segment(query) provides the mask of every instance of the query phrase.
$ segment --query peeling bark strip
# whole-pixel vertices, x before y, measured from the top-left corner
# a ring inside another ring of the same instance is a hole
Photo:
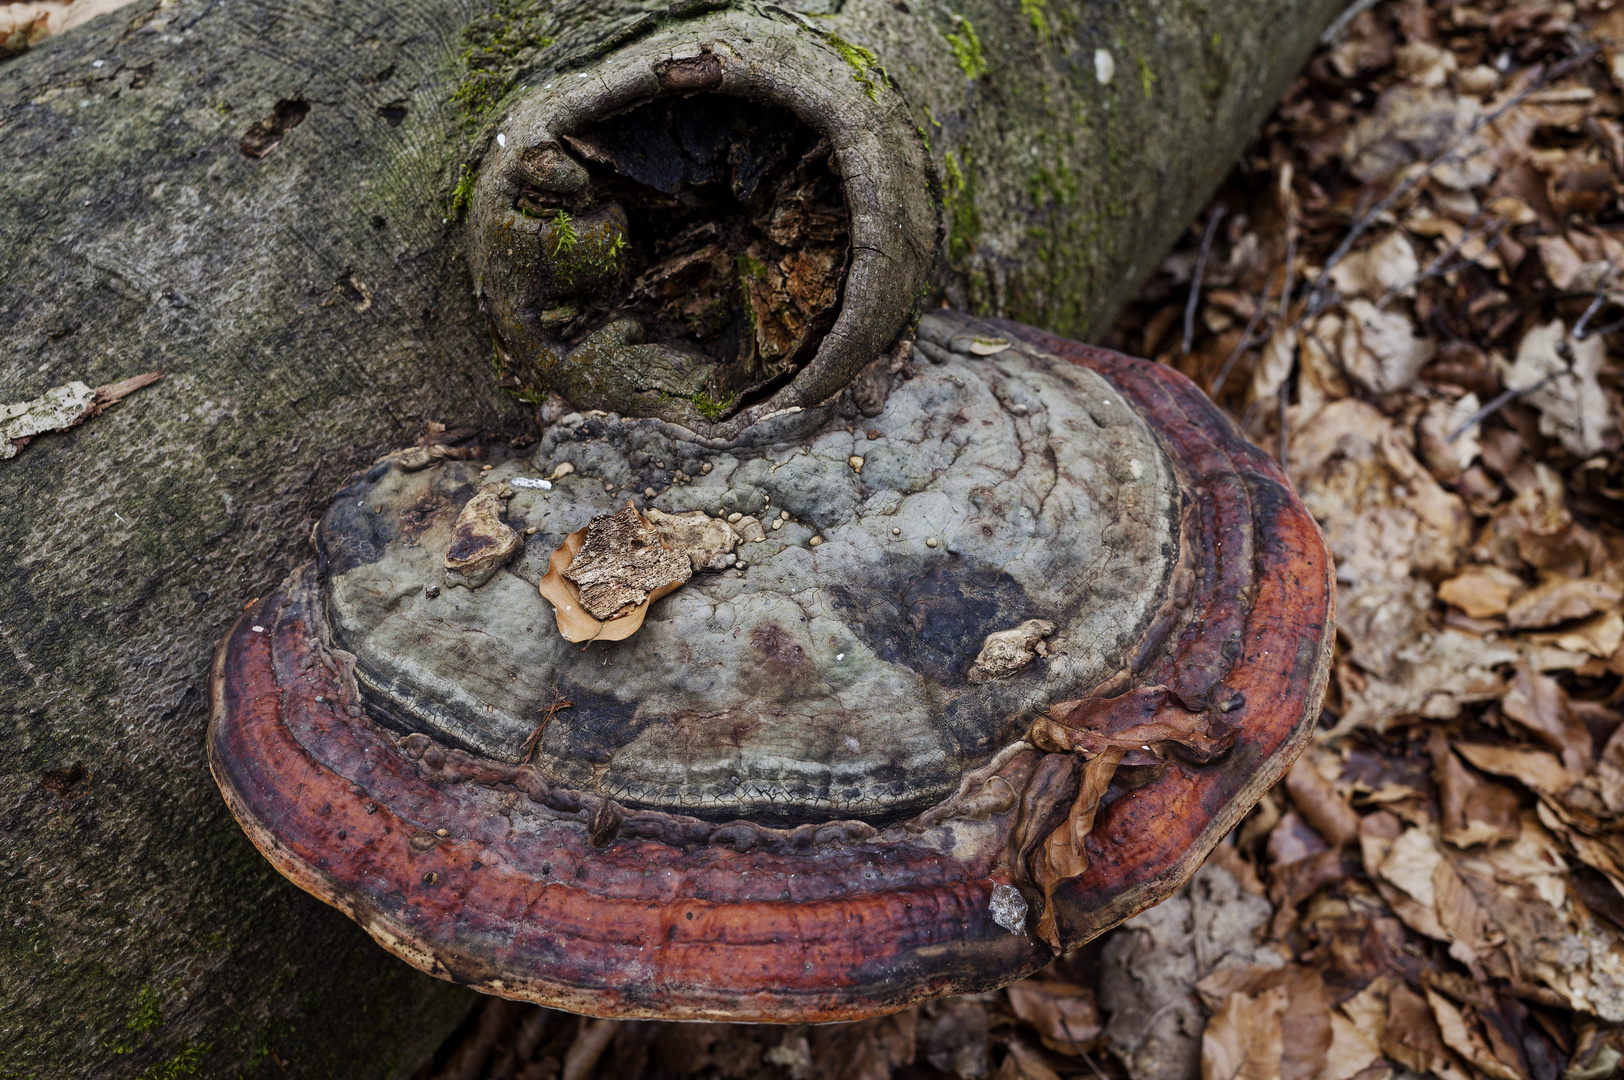
[[[34,400],[0,406],[0,461],[12,458],[36,436],[49,432],[63,432],[99,415],[130,394],[159,380],[162,372],[150,372],[93,389],[78,381],[54,388]]]
[[[308,568],[246,613],[216,654],[209,745],[214,772],[239,823],[285,875],[358,919],[379,942],[421,968],[504,995],[602,1016],[811,1022],[861,1017],[941,994],[985,989],[1018,978],[1174,890],[1297,754],[1317,714],[1331,643],[1331,568],[1315,526],[1263,458],[1175,371],[1012,328],[934,312],[920,326],[921,339],[941,354],[945,384],[984,377],[963,363],[1067,373],[1075,360],[1102,376],[1100,409],[1122,398],[1166,449],[1180,498],[1214,503],[1208,520],[1248,522],[1250,572],[1189,580],[1186,561],[1218,546],[1193,514],[1174,513],[1177,555],[1161,571],[1162,606],[1147,608],[1142,641],[1123,646],[1119,671],[1105,673],[963,770],[952,792],[902,821],[857,814],[782,826],[747,815],[711,821],[675,803],[647,806],[562,778],[530,742],[512,763],[451,746],[431,730],[392,732],[350,674],[369,662],[334,646],[322,597],[339,586]],[[691,556],[664,548],[648,520],[629,508],[593,522],[601,536],[586,559],[588,528],[552,554],[550,578],[578,562],[588,587],[624,562],[636,537],[692,574]],[[599,707],[555,683],[547,711],[546,740]],[[788,688],[807,651],[783,630],[757,650]],[[956,693],[988,695],[1029,668],[972,683],[970,659],[987,656],[986,633],[972,636]],[[1065,640],[1064,622],[1019,628],[997,653]],[[1209,707],[1197,710],[1169,687],[1189,658]],[[646,665],[672,662],[645,634],[617,646]],[[1220,618],[1211,594],[1229,587],[1244,601],[1235,621]],[[365,496],[349,488],[337,504],[371,524]],[[791,450],[821,430],[816,415],[780,444]],[[1002,332],[1010,347],[986,356],[971,347]],[[323,545],[339,540],[340,518],[324,522]],[[629,600],[615,569],[610,604]],[[1120,767],[1144,763],[1128,784],[1116,784]],[[1239,482],[1192,489],[1215,472]],[[899,389],[885,407],[903,409],[912,390]],[[571,472],[545,497],[568,497]],[[1194,624],[1210,616],[1217,645]],[[693,720],[647,717],[649,727]],[[430,529],[409,543],[434,545]],[[576,475],[584,493],[602,485]]]

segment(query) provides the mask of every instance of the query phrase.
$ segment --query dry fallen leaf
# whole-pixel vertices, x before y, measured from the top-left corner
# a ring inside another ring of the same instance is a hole
[[[1600,384],[1606,350],[1604,339],[1595,335],[1576,341],[1561,321],[1530,329],[1518,345],[1515,362],[1504,366],[1502,377],[1507,388],[1524,392],[1523,399],[1540,412],[1539,427],[1542,434],[1558,440],[1575,457],[1586,458],[1618,446],[1618,408],[1616,400]]]
[[[1519,667],[1502,705],[1505,714],[1560,754],[1565,767],[1571,775],[1577,776],[1589,771],[1593,752],[1593,740],[1588,728],[1576,716],[1565,692],[1556,679],[1523,665]]]
[[[1276,986],[1253,997],[1238,992],[1229,994],[1208,1023],[1202,1037],[1201,1080],[1281,1080],[1281,1061],[1283,1050],[1281,1019],[1287,1003],[1286,989]]]
[[[631,503],[617,515],[603,515],[588,526],[569,534],[550,557],[549,569],[539,582],[539,592],[554,606],[558,628],[564,639],[574,642],[625,640],[641,627],[650,605],[688,580],[692,571],[687,555],[674,551]],[[586,544],[593,525],[620,520],[622,526],[606,537],[592,560],[579,574],[600,590],[598,610],[606,610],[608,617],[601,620],[587,607],[580,582],[569,575]],[[626,558],[616,561],[624,546]]]
[[[1439,598],[1459,608],[1473,618],[1484,619],[1505,615],[1512,598],[1527,588],[1521,578],[1497,566],[1473,566],[1443,583],[1438,588]]]
[[[1436,343],[1430,339],[1416,335],[1410,318],[1401,312],[1378,309],[1371,301],[1355,299],[1345,305],[1349,318],[1344,325],[1340,348],[1343,364],[1349,375],[1375,394],[1391,393],[1409,386],[1436,353]]]
[[[1046,1047],[1059,1053],[1074,1055],[1101,1035],[1103,1021],[1093,991],[1087,988],[1046,978],[1034,977],[1008,985],[1006,992],[1015,1015],[1036,1031]]]
[[[1540,628],[1587,617],[1598,612],[1615,610],[1624,598],[1624,585],[1598,578],[1574,578],[1563,575],[1555,575],[1519,596],[1505,610],[1510,628]]]

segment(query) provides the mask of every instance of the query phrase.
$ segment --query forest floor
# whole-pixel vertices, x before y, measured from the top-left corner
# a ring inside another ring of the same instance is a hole
[[[1624,49],[1624,6],[1562,0],[1387,1],[1350,19],[1296,82],[1221,191],[1117,323],[1105,343],[1179,368],[1228,409],[1257,444],[1282,458],[1338,562],[1340,626],[1334,672],[1318,739],[1181,893],[1037,975],[996,993],[936,1001],[881,1019],[812,1028],[590,1020],[488,999],[422,1076],[427,1080],[662,1078],[875,1080],[928,1077],[1343,1080],[1409,1077],[1589,1080],[1619,1074],[1624,1052],[1624,466],[1619,451],[1624,299]]]

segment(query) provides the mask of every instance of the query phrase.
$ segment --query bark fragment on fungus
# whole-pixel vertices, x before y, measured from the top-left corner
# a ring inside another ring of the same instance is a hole
[[[654,419],[566,416],[524,461],[495,451],[487,477],[556,472],[558,461],[642,461],[620,484],[684,475],[655,496],[657,514],[725,524],[726,514],[785,507],[751,548],[750,568],[696,568],[687,553],[660,549],[690,577],[683,589],[643,609],[642,633],[589,654],[553,649],[526,574],[559,577],[581,549],[550,538],[611,497],[578,465],[546,492],[517,492],[507,519],[539,530],[494,580],[435,619],[467,620],[468,632],[435,645],[449,657],[498,626],[526,631],[505,641],[518,685],[541,657],[528,721],[515,714],[512,749],[453,700],[457,684],[427,680],[413,690],[381,665],[411,622],[368,607],[372,580],[408,578],[447,540],[454,509],[365,559],[345,537],[355,527],[386,535],[429,485],[452,490],[462,462],[360,478],[337,499],[317,534],[326,558],[250,611],[217,655],[210,759],[240,823],[287,875],[351,913],[405,959],[496,992],[598,1015],[801,1021],[850,1018],[1015,979],[1172,891],[1288,764],[1313,728],[1331,640],[1330,566],[1316,529],[1277,471],[1176,372],[1011,327],[933,312],[915,339],[943,359],[899,374],[872,426],[860,475],[847,464],[852,397],[782,418],[741,440],[698,437]],[[845,805],[779,788],[758,805],[751,794],[800,753],[850,755],[896,728],[882,707],[807,723],[785,706],[812,709],[829,682],[870,669],[898,685],[928,677],[938,706],[925,728],[956,715],[993,738],[937,776],[918,763],[901,776],[927,798],[898,801],[877,786]],[[1130,518],[1142,523],[1116,537],[1152,575],[1143,589],[1070,563],[1079,548],[1042,539],[1014,550],[1047,563],[991,608],[975,599],[998,594],[999,521],[1022,521],[1021,476],[977,488],[981,455],[1046,444],[1061,467],[1048,520],[1068,537]],[[941,473],[908,471],[930,445],[885,447],[922,419],[949,435],[962,424],[1010,427]],[[979,512],[931,546],[891,528],[964,476]],[[1021,652],[1041,641],[1051,654],[973,681],[988,638],[1014,626]],[[1109,595],[1116,623],[1108,662],[1088,664],[1085,625]],[[777,589],[820,618],[803,632],[769,613]],[[685,697],[661,671],[680,663],[684,680],[752,679]],[[1059,587],[1042,628],[1006,614]],[[664,764],[696,775],[722,760],[720,781],[653,782]],[[1109,468],[1077,487],[1097,437],[1110,443]],[[441,828],[449,835],[423,852],[389,839]],[[930,654],[930,627],[959,627],[949,652]],[[628,531],[661,536],[635,509],[622,509]],[[301,810],[330,790],[331,817]],[[816,731],[832,723],[836,738],[819,751]],[[291,812],[275,790],[305,791]],[[1239,611],[1217,610],[1233,589]]]

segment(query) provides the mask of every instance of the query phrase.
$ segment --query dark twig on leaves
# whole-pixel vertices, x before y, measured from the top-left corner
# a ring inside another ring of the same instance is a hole
[[[1215,400],[1235,365],[1244,353],[1267,338],[1267,334],[1254,341],[1254,332],[1264,316],[1267,299],[1273,288],[1274,274],[1270,278],[1257,298],[1253,312],[1241,337],[1215,377],[1207,392],[1209,397]]]
[[[1288,447],[1290,434],[1290,426],[1288,416],[1289,390],[1291,379],[1289,373],[1282,382],[1278,392],[1278,415],[1279,435],[1278,458],[1281,468],[1289,475]]]
[[[1107,1080],[1094,1060],[1077,1042],[1070,1029],[1069,1022],[1063,1013],[1057,1013],[1063,1031],[1072,1049],[1090,1068],[1099,1080]]]
[[[1615,268],[1612,263],[1608,262],[1602,275],[1596,284],[1593,299],[1574,326],[1572,336],[1575,341],[1581,341],[1585,339],[1589,322],[1608,300],[1607,289],[1613,277]]]
[[[1457,151],[1466,141],[1516,107],[1538,90],[1593,58],[1600,50],[1600,46],[1588,46],[1564,60],[1544,70],[1525,87],[1489,112],[1482,114],[1448,144],[1440,155],[1410,174],[1385,196],[1356,215],[1347,233],[1326,261],[1310,290],[1308,303],[1297,321],[1298,325],[1322,312],[1334,299],[1326,291],[1333,269],[1348,255],[1359,238],[1382,218],[1383,214],[1430,177],[1439,166],[1464,160]]]
[[[1295,261],[1298,238],[1297,230],[1294,224],[1287,224],[1288,239],[1285,263],[1285,276],[1278,308],[1279,317],[1283,322],[1288,314],[1291,297],[1295,284]]]
[[[1205,229],[1197,260],[1193,269],[1189,296],[1184,317],[1182,353],[1188,354],[1193,347],[1194,323],[1205,266],[1209,257],[1218,224],[1226,213],[1225,207],[1220,203],[1214,208]]]
[[[1573,374],[1569,368],[1563,368],[1552,372],[1528,387],[1503,391],[1456,428],[1446,439],[1446,443],[1454,443],[1470,428],[1480,423],[1516,399],[1539,390],[1560,376]]]
[[[1446,262],[1473,240],[1492,233],[1496,234],[1485,245],[1483,255],[1497,248],[1503,238],[1502,228],[1508,223],[1503,219],[1496,219],[1465,233],[1442,251],[1424,268],[1405,282],[1390,287],[1377,302],[1376,308],[1381,311],[1396,297],[1430,279],[1455,272],[1473,264],[1476,259],[1469,259],[1445,266]]]

